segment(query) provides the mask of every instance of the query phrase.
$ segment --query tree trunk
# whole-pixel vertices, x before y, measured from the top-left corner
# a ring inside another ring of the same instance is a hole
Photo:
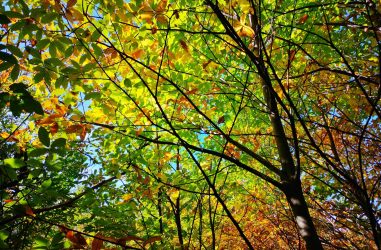
[[[286,196],[288,203],[292,210],[293,216],[294,217],[300,234],[304,240],[307,248],[312,250],[323,249],[319,238],[311,217],[308,208],[307,204],[303,195],[301,184],[300,180],[294,180],[284,185],[284,189],[283,190]]]
[[[379,224],[375,216],[374,211],[372,207],[371,202],[367,194],[366,195],[366,191],[364,191],[363,199],[360,198],[362,210],[365,211],[365,214],[369,220],[375,244],[378,250],[380,250],[381,248],[381,229]]]

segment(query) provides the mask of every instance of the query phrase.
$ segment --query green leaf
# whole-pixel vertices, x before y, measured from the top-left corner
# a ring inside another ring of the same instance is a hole
[[[37,237],[34,241],[34,243],[32,249],[48,249],[48,240],[44,238],[40,237]]]
[[[43,72],[39,71],[41,72],[36,73],[33,78],[36,84],[37,83],[38,83],[42,81],[44,77],[44,76]]]
[[[41,104],[37,101],[31,96],[28,94],[23,96],[24,105],[23,107],[27,112],[31,113],[35,112],[36,114],[43,115],[44,113],[44,111]]]
[[[64,138],[59,138],[55,140],[54,140],[51,146],[51,148],[57,149],[64,148],[66,144],[66,139]]]
[[[4,12],[3,12],[7,17],[12,18],[23,18],[24,16],[24,15],[18,12],[12,11],[6,11]]]
[[[124,85],[127,87],[131,87],[132,85],[132,83],[130,79],[128,78],[127,77],[124,81]]]
[[[97,38],[98,40],[101,36],[101,34],[97,31],[99,30],[95,30],[92,34],[91,37],[91,41],[97,41]]]
[[[2,14],[0,14],[0,24],[6,24],[11,23],[11,21],[6,15]]]
[[[53,58],[57,57],[57,49],[55,43],[51,42],[53,43],[50,43],[49,48],[49,52],[52,58],[53,56]]]
[[[41,186],[44,188],[47,188],[51,186],[52,182],[52,181],[53,180],[49,179],[47,180],[43,182],[42,182]]]
[[[8,69],[14,65],[14,64],[8,62],[4,62],[0,64],[0,72],[3,71],[7,70]]]
[[[28,16],[30,12],[30,11],[27,4],[26,4],[24,0],[19,0],[19,4],[20,3],[22,7],[22,11],[25,16]]]
[[[18,47],[12,45],[8,45],[6,46],[9,51],[14,55],[15,55],[20,58],[23,57],[23,53],[22,52]]]
[[[9,235],[9,232],[5,231],[6,230],[1,230],[0,233],[0,240],[4,240],[3,241],[7,239]]]
[[[44,63],[49,65],[49,64],[54,67],[64,67],[64,63],[62,61],[57,58],[49,58],[45,60]]]
[[[70,45],[72,44],[72,40],[67,37],[63,36],[64,37],[59,37],[59,42],[62,44]],[[64,49],[64,47],[60,47],[60,49]],[[60,46],[59,44],[58,46]]]
[[[74,50],[74,46],[70,46],[65,50],[64,54],[67,59],[69,57],[73,54]]]
[[[50,13],[50,12],[46,14],[41,17],[41,22],[45,24],[52,22],[58,15],[56,14],[58,13]]]
[[[17,169],[22,167],[26,165],[24,161],[20,159],[14,158],[9,158],[4,160],[4,164],[12,168]]]
[[[38,136],[41,143],[47,147],[51,146],[50,145],[50,140],[49,133],[45,128],[41,127],[40,127],[38,132]]]
[[[16,180],[17,178],[17,176],[16,169],[14,169],[8,166],[0,166],[1,174],[2,175],[7,177],[5,178],[12,180]]]
[[[9,236],[9,232],[8,232],[4,230],[3,230],[1,231],[0,232],[0,249],[9,249],[8,246],[8,245],[5,241]]]
[[[15,31],[21,30],[26,24],[26,21],[24,20],[20,20],[16,22],[17,23],[12,24],[12,30]]]
[[[55,86],[57,88],[62,88],[60,87],[66,88],[68,83],[67,82],[67,78],[64,76],[60,76],[60,77],[56,79]]]
[[[0,59],[7,62],[14,64],[18,64],[18,60],[11,54],[4,52],[0,51]]]
[[[17,63],[16,66],[15,64],[11,72],[10,76],[13,81],[16,81],[18,79],[20,71],[20,67]]]
[[[22,106],[21,108],[20,102],[17,98],[13,97],[14,98],[10,98],[10,105],[9,107],[12,113],[12,115],[16,116],[16,117],[20,116],[20,115],[22,111]]]
[[[27,86],[25,84],[21,83],[15,83],[13,84],[9,87],[11,91],[12,90],[15,93],[28,93],[26,89],[27,89]]]
[[[94,43],[93,45],[92,43],[92,47],[94,51],[94,55],[97,57],[99,57],[103,55],[103,50],[98,46]]]
[[[10,97],[9,93],[5,92],[1,92],[0,95],[0,110],[4,108],[6,106],[10,99]]]
[[[37,148],[33,150],[29,153],[28,152],[28,156],[32,158],[37,157],[44,155],[48,152],[48,149],[44,148]]]
[[[33,56],[33,57],[38,59],[41,60],[41,56],[40,52],[36,49],[29,46],[26,46],[25,50]]]
[[[43,39],[39,41],[38,40],[36,47],[36,48],[40,50],[44,50],[50,42],[50,39]]]

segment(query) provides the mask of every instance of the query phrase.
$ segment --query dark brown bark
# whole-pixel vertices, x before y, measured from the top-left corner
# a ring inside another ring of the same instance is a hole
[[[377,248],[379,250],[381,249],[381,229],[376,217],[369,198],[365,190],[362,197],[361,195],[358,199],[361,202],[360,205],[365,213],[366,216],[369,220],[373,236],[374,241]]]
[[[285,194],[292,210],[295,219],[297,223],[298,229],[306,244],[307,249],[323,249],[311,217],[309,213],[307,205],[303,195],[300,179],[300,170],[295,166],[292,154],[290,149],[277,105],[276,93],[273,88],[270,76],[262,57],[254,55],[253,51],[248,48],[238,35],[232,26],[219,8],[213,1],[207,0],[207,2],[223,25],[227,33],[244,51],[256,67],[261,78],[261,82],[264,98],[270,118],[272,128],[281,165],[281,173],[279,174],[283,184],[282,190]],[[254,10],[253,27],[257,34],[260,34],[260,26]],[[258,55],[261,55],[260,50],[261,42],[258,35],[256,41]],[[251,0],[253,9],[255,10],[255,6]],[[276,170],[274,173],[278,174]]]
[[[182,232],[181,217],[180,210],[181,212],[180,203],[180,195],[179,195],[176,200],[175,207],[175,211],[174,209],[175,214],[175,218],[177,229],[180,246],[181,249],[184,249],[184,242]]]
[[[286,183],[284,186],[283,191],[285,194],[288,202],[293,214],[295,220],[298,227],[298,230],[302,238],[304,239],[307,249],[315,250],[316,249],[323,249],[315,227],[309,212],[308,207],[303,194],[301,184],[299,180],[295,180],[290,183]]]
[[[300,172],[295,165],[293,159],[278,109],[274,91],[271,85],[270,79],[265,68],[263,68],[264,76],[262,79],[262,87],[265,100],[270,117],[271,124],[280,160],[282,173],[281,177],[283,185],[282,191],[285,193],[287,200],[293,213],[294,218],[298,227],[298,231],[304,240],[307,248],[312,250],[319,249],[323,249],[318,235],[309,212],[307,204],[304,197],[300,180]]]

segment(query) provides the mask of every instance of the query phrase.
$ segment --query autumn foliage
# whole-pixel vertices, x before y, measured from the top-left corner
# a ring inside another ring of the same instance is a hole
[[[381,249],[381,108],[380,104],[381,92],[381,3],[374,1],[337,1],[171,0],[104,1],[66,0],[11,0],[1,3],[0,11],[0,249],[326,249]]]

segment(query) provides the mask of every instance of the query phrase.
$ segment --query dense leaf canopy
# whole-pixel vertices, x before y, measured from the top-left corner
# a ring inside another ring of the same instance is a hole
[[[226,0],[114,0],[5,0],[0,7],[0,235],[0,249],[311,249],[381,249],[381,108],[380,104],[381,92],[381,3],[370,0],[352,1],[314,0],[296,1]]]

